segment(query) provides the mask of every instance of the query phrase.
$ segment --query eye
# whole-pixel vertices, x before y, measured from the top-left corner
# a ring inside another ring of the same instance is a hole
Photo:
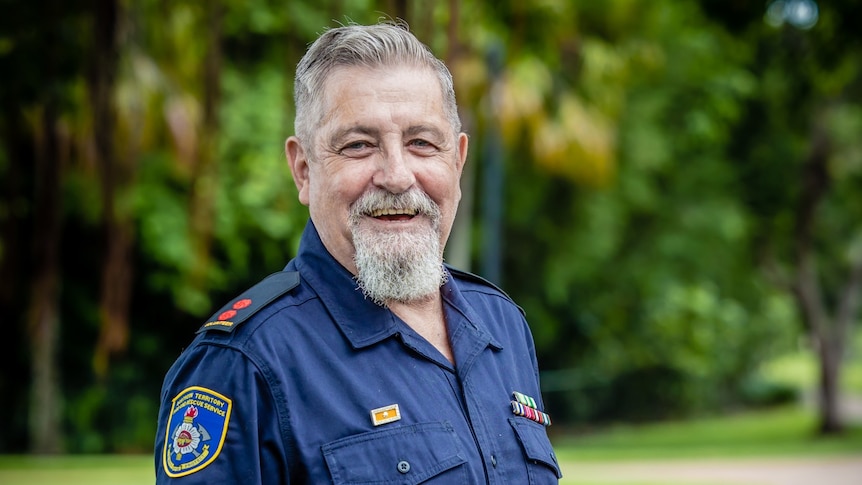
[[[437,151],[437,147],[432,143],[424,139],[412,139],[407,145],[414,150],[418,151],[422,153],[428,153]]]
[[[369,154],[374,147],[370,142],[364,141],[353,141],[344,145],[339,151],[339,153],[346,156],[355,157],[363,156]]]

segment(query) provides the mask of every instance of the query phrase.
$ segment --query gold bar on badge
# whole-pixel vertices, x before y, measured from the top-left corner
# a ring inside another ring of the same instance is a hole
[[[376,426],[400,420],[401,416],[399,406],[398,404],[392,404],[387,406],[381,407],[370,411],[373,425]]]

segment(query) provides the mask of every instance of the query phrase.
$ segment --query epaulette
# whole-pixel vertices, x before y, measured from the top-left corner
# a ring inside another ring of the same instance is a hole
[[[491,287],[501,293],[504,297],[512,302],[518,309],[522,315],[526,317],[526,313],[523,308],[516,303],[514,301],[506,292],[490,281],[478,275],[462,270],[456,268],[444,263],[444,265],[449,272],[469,281]]]
[[[299,273],[295,271],[282,271],[268,276],[225,305],[211,317],[207,321],[196,333],[211,330],[218,330],[224,332],[231,332],[244,321],[276,299],[299,285],[300,281]]]

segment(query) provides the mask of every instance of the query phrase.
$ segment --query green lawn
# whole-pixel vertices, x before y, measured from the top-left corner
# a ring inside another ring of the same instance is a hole
[[[7,485],[127,485],[152,485],[154,481],[153,460],[152,456],[106,455],[68,455],[51,457],[11,456],[0,456],[0,484]]]
[[[710,458],[823,455],[862,453],[862,427],[852,426],[843,436],[824,438],[816,436],[816,418],[812,411],[789,405],[785,408],[712,418],[638,426],[622,425],[594,433],[582,433],[559,437],[554,440],[558,457],[562,460],[632,460],[655,459]]]

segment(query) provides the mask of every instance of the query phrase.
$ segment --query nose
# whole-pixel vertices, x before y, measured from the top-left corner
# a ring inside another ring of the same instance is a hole
[[[383,153],[377,170],[373,178],[373,183],[377,186],[390,192],[396,194],[405,192],[413,186],[416,180],[415,175],[410,167],[409,160],[403,149],[397,148],[393,150],[387,150]]]

